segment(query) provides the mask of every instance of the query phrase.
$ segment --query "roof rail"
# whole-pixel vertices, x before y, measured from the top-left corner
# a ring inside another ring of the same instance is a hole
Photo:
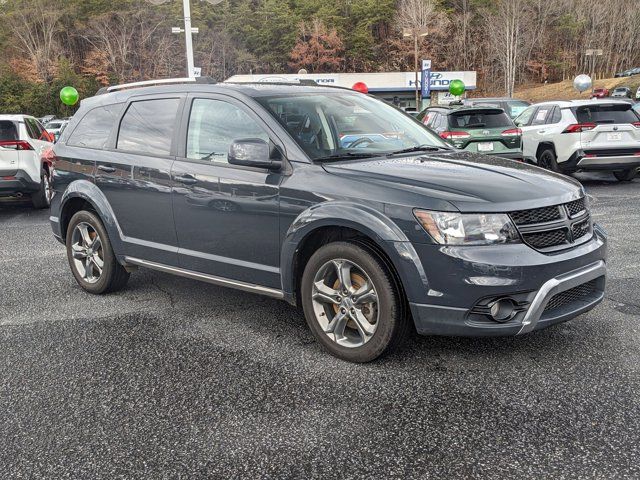
[[[210,77],[187,77],[181,78],[162,79],[143,81],[111,86],[101,88],[96,94],[97,95],[128,89],[148,86],[174,84],[186,84],[190,83],[203,84],[214,84],[216,83],[214,79]]]

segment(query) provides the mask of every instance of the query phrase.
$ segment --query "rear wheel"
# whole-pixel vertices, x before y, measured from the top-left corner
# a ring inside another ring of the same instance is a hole
[[[106,231],[101,221],[95,213],[87,211],[79,211],[71,219],[67,230],[66,239],[67,255],[69,264],[76,280],[83,289],[94,294],[101,294],[121,290],[126,284],[130,275],[118,262],[113,251]]]
[[[634,169],[629,169],[621,171],[617,171],[613,172],[613,173],[615,177],[618,181],[630,181],[634,179],[637,173],[637,168],[632,168]]]
[[[31,196],[31,201],[34,208],[39,209],[44,209],[50,207],[52,195],[53,191],[51,186],[49,174],[46,170],[42,170],[41,175],[40,190]]]
[[[538,166],[554,172],[560,172],[557,162],[557,158],[555,152],[552,148],[545,148],[539,152],[538,157]]]
[[[386,266],[375,256],[360,246],[346,242],[335,242],[322,247],[312,255],[306,266],[303,274],[301,288],[302,304],[307,322],[313,334],[323,347],[336,357],[353,362],[369,362],[403,342],[410,330],[409,320],[404,313],[402,299]]]

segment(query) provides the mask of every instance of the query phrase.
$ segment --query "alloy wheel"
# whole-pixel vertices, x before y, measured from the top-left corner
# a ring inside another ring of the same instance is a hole
[[[102,274],[104,266],[104,255],[102,241],[95,228],[88,223],[81,221],[75,228],[72,235],[71,247],[74,267],[84,281],[92,284],[98,282]]]
[[[339,345],[352,348],[359,347],[368,342],[376,332],[379,318],[378,297],[375,286],[367,273],[355,263],[344,259],[334,259],[324,264],[315,275],[312,290],[313,308],[317,322],[328,337]]]

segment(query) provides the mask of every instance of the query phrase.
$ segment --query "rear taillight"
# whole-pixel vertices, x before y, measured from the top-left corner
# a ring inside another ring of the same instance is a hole
[[[440,137],[444,139],[451,140],[459,140],[468,138],[471,136],[469,133],[460,131],[445,131],[440,133]]]
[[[632,125],[636,128],[640,128],[640,122],[633,122]]]
[[[520,128],[516,128],[514,129],[509,129],[502,132],[501,135],[504,136],[512,137],[515,136],[521,136],[522,134],[522,132]]]
[[[594,129],[597,125],[594,123],[580,123],[578,124],[571,124],[565,128],[565,130],[561,133],[579,133],[584,131],[588,131]]]
[[[28,142],[20,140],[12,140],[10,141],[0,141],[0,147],[9,148],[17,150],[33,150],[33,148]]]

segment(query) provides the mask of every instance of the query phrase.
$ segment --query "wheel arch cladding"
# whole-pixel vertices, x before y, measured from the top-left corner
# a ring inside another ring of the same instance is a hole
[[[551,148],[554,152],[555,154],[556,150],[555,145],[553,142],[547,141],[542,141],[544,142],[540,142],[537,148],[536,153],[536,157],[538,158],[542,152],[543,151],[549,148]]]
[[[107,199],[100,189],[94,184],[86,180],[77,180],[69,185],[64,192],[60,204],[60,223],[62,239],[66,238],[66,233],[69,222],[74,214],[80,210],[86,210],[88,206],[99,216],[109,236],[109,239],[115,252],[121,251],[121,239],[120,230],[113,211]]]
[[[424,301],[428,287],[427,276],[415,250],[402,230],[389,218],[379,211],[365,205],[348,202],[328,202],[312,206],[297,217],[289,228],[282,246],[281,259],[282,284],[286,300],[296,304],[296,297],[299,287],[299,280],[307,260],[318,247],[330,241],[360,238],[371,249],[381,257],[383,261],[389,263],[389,267],[400,282],[400,286],[409,301]]]

